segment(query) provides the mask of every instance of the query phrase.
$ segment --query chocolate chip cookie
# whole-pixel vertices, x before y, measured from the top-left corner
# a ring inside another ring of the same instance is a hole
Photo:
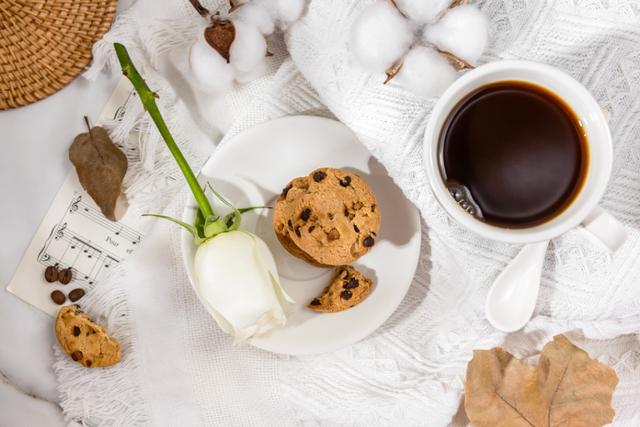
[[[108,335],[103,327],[95,323],[74,304],[60,309],[55,322],[55,332],[58,340],[65,352],[75,361],[88,368],[105,367],[110,366],[120,361],[120,347],[118,341]]]
[[[315,298],[308,304],[308,308],[317,312],[328,313],[338,312],[352,307],[363,301],[370,293],[372,289],[372,281],[368,278],[364,276],[353,267],[349,266],[342,266],[337,269],[337,273],[330,285],[326,287],[321,295]]]
[[[277,236],[284,248],[293,255],[317,266],[336,266],[351,263],[366,253],[374,246],[380,226],[380,214],[374,194],[365,181],[354,173],[332,168],[320,168],[312,172],[307,176],[293,179],[284,189],[275,204],[273,225]]]

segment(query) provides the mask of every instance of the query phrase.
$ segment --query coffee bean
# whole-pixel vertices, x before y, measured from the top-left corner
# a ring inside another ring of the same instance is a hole
[[[58,274],[58,280],[61,284],[65,285],[71,282],[71,281],[73,277],[72,269],[70,268],[65,268],[67,269],[60,270]]]
[[[48,283],[52,283],[58,280],[58,268],[54,266],[48,266],[45,270],[44,275],[45,279]]]
[[[346,176],[345,178],[340,180],[340,184],[342,187],[346,187],[350,185],[352,179],[350,176]]]
[[[320,182],[326,177],[326,173],[322,171],[319,171],[314,173],[313,178],[315,182]]]
[[[282,191],[282,197],[285,198],[286,198],[289,191],[292,187],[292,186],[290,183],[289,185],[285,187]]]
[[[81,351],[77,350],[78,351],[74,351],[71,355],[71,357],[74,361],[78,361],[82,359],[83,358],[83,354]]]
[[[54,290],[50,295],[51,298],[56,304],[61,305],[66,301],[66,297],[65,297],[64,293],[58,290]]]
[[[360,231],[356,224],[353,224],[354,231],[357,233],[361,232]]]
[[[69,296],[70,301],[75,302],[81,298],[85,295],[85,291],[84,290],[80,288],[76,288],[70,292],[68,296]]]
[[[316,298],[314,299],[310,302],[310,305],[316,306],[321,304],[320,300]]]
[[[80,335],[81,331],[79,327],[78,326],[74,326],[73,329],[73,335],[76,336],[76,337]]]
[[[343,290],[340,295],[342,299],[347,300],[349,300],[352,296],[352,292],[348,290]]]
[[[346,289],[351,289],[356,288],[359,286],[359,282],[358,279],[354,278],[351,278],[348,282],[343,285],[343,288]]]
[[[304,209],[300,215],[300,218],[304,221],[308,221],[311,216],[311,209],[307,208],[305,209]]]
[[[370,247],[374,246],[375,242],[373,238],[374,237],[368,236],[363,240],[363,243],[364,247]]]

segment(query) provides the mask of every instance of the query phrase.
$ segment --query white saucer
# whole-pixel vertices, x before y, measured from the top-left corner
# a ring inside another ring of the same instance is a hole
[[[365,179],[372,188],[377,198],[382,219],[379,236],[373,249],[354,264],[363,273],[374,280],[374,289],[368,298],[358,305],[342,312],[330,314],[318,314],[306,308],[306,304],[321,292],[333,276],[335,270],[313,267],[287,253],[280,245],[271,226],[272,210],[264,210],[243,215],[242,228],[257,234],[268,244],[274,256],[283,286],[288,294],[296,303],[296,309],[289,319],[287,325],[252,341],[252,345],[276,353],[295,355],[329,352],[361,340],[376,330],[398,307],[412,282],[419,257],[421,236],[419,213],[387,175],[386,170],[369,153],[346,126],[336,121],[310,116],[292,116],[268,122],[248,130],[231,139],[209,159],[201,170],[201,175],[207,177],[216,190],[237,206],[271,205],[284,186],[293,178],[306,175],[316,168],[323,166],[352,170]],[[185,231],[182,237],[182,250],[189,278],[193,282],[193,257],[196,249],[191,235]],[[196,208],[195,201],[191,197],[183,214],[184,221],[192,224]]]

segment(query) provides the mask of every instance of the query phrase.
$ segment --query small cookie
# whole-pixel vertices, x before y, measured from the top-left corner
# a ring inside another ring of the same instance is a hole
[[[330,284],[326,287],[321,295],[315,298],[309,303],[307,307],[316,312],[331,313],[342,311],[352,307],[363,301],[370,293],[372,289],[372,281],[368,278],[364,276],[353,267],[346,265],[338,268],[336,275]]]
[[[275,204],[273,225],[278,239],[285,249],[293,255],[317,266],[336,266],[351,263],[369,251],[375,243],[380,225],[380,215],[375,196],[365,181],[354,173],[330,168],[320,168],[312,172],[307,176],[293,179],[285,188]]]
[[[103,327],[95,323],[75,305],[61,307],[55,322],[55,332],[58,340],[65,352],[75,361],[89,368],[104,367],[110,366],[120,361],[120,347],[118,341],[108,335]]]

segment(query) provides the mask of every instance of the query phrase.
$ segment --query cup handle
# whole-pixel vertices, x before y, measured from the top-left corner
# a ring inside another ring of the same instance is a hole
[[[603,245],[613,252],[620,248],[625,241],[627,236],[627,232],[623,225],[604,209],[597,206],[583,221],[580,228],[587,232],[586,234],[598,243]]]

